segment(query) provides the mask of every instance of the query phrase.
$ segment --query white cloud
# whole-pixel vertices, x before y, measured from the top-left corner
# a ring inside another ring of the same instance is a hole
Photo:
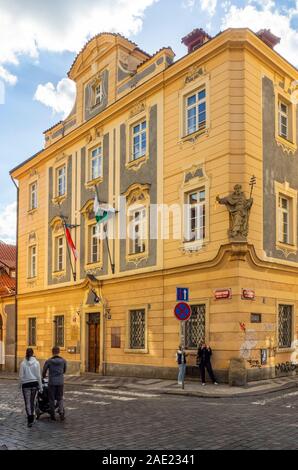
[[[0,65],[0,78],[3,80],[7,83],[11,85],[15,85],[17,81],[17,77],[11,74],[10,72]]]
[[[0,209],[0,240],[1,240],[7,243],[15,243],[16,239],[16,210],[17,206],[16,202],[8,204],[5,208]]]
[[[135,34],[141,30],[146,8],[160,0],[115,0],[111,1],[103,0],[55,0],[48,1],[32,0],[0,0],[0,66],[2,66],[2,75],[4,75],[3,68],[5,66],[7,82],[13,83],[12,76],[6,71],[10,64],[18,65],[20,56],[24,55],[37,59],[40,50],[46,50],[56,52],[68,51],[73,52],[78,52],[90,37],[102,31],[120,32],[125,35]]]
[[[184,8],[189,8],[192,10],[196,4],[197,3],[199,7],[200,7],[202,11],[206,11],[210,16],[212,16],[216,13],[217,0],[200,0],[199,2],[196,0],[183,0],[182,4]]]
[[[248,27],[256,32],[262,28],[271,29],[272,33],[281,38],[281,42],[274,48],[282,55],[290,62],[296,66],[298,65],[298,57],[297,53],[298,49],[298,31],[291,27],[291,21],[292,17],[298,14],[298,1],[295,9],[289,9],[286,14],[281,12],[276,8],[276,4],[269,0],[265,2],[253,1],[259,5],[258,10],[254,5],[250,4],[242,8],[232,5],[227,12],[222,21],[222,30],[231,27]]]
[[[76,87],[74,82],[68,78],[64,78],[58,83],[56,88],[50,81],[44,85],[38,85],[37,89],[34,96],[34,99],[49,107],[56,113],[64,113],[63,119],[67,117],[72,109],[75,101],[76,91]]]

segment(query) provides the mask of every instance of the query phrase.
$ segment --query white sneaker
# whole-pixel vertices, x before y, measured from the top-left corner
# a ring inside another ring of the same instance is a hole
[[[212,384],[217,385],[218,385],[218,383],[216,381]]]
[[[202,386],[205,386],[206,384],[207,383],[202,383]]]
[[[182,385],[182,382],[178,382],[178,385]]]

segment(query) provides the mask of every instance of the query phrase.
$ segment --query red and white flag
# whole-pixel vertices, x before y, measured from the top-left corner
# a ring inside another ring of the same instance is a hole
[[[74,243],[72,239],[70,231],[68,227],[66,225],[65,230],[67,242],[73,253],[75,260],[79,259],[78,258],[78,252]]]

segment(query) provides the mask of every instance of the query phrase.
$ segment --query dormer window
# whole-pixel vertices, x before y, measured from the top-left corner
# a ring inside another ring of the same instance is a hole
[[[94,85],[93,90],[93,106],[96,106],[101,104],[102,103],[103,95],[102,83],[98,83]]]

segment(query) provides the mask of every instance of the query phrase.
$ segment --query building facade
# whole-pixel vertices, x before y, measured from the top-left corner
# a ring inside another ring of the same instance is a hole
[[[15,305],[16,283],[16,247],[0,241],[0,370],[11,371],[15,371],[16,336],[16,320]]]
[[[204,339],[213,348],[213,365],[220,380],[227,380],[232,358],[240,358],[249,380],[296,372],[298,299],[297,204],[298,180],[296,176],[297,136],[296,69],[273,50],[277,40],[267,29],[255,34],[247,29],[229,29],[212,38],[199,28],[182,39],[189,52],[176,62],[171,48],[163,48],[151,56],[120,35],[103,33],[90,40],[76,58],[69,72],[77,87],[76,103],[69,117],[45,132],[45,148],[10,172],[19,185],[18,360],[22,358],[26,346],[33,346],[39,359],[46,360],[54,344],[59,345],[73,373],[86,372],[154,377],[172,377],[176,375],[175,352],[181,340],[181,323],[173,316],[177,287],[188,288],[192,315],[185,325],[184,339],[189,355],[189,373],[195,372],[196,349]],[[117,211],[100,229],[107,227],[108,238],[99,240],[93,204],[96,193],[101,201]],[[76,260],[69,249],[64,232],[67,225],[79,254]]]

